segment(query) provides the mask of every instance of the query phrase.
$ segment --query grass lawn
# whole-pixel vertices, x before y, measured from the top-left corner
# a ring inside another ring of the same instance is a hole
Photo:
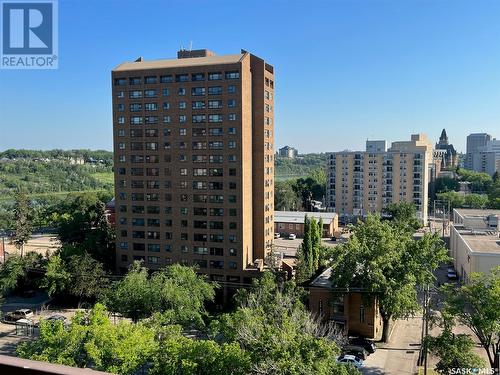
[[[92,176],[93,177],[99,181],[103,183],[107,183],[112,184],[114,183],[114,176],[113,172],[96,172],[98,173],[93,173]]]

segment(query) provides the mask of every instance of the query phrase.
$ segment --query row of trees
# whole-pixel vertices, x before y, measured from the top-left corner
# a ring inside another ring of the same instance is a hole
[[[467,207],[468,208],[483,208],[487,207],[496,209],[500,208],[500,179],[498,171],[492,176],[485,173],[476,172],[460,168],[457,171],[458,178],[443,177],[436,179],[433,188],[434,191],[433,198],[450,203],[451,208]],[[459,181],[471,183],[471,193],[465,194],[459,193],[460,188]]]
[[[100,370],[123,374],[132,374],[143,368],[148,368],[148,374],[280,374],[358,374],[355,369],[338,365],[335,359],[339,351],[338,341],[340,337],[331,327],[322,325],[307,312],[302,302],[303,292],[292,282],[281,282],[271,272],[266,272],[261,279],[255,281],[250,290],[240,290],[236,295],[237,305],[236,311],[214,318],[208,317],[203,304],[213,299],[215,285],[196,275],[194,269],[178,265],[167,267],[148,276],[146,270],[136,263],[124,278],[114,283],[103,300],[104,304],[98,303],[88,313],[80,312],[74,317],[67,328],[62,323],[42,321],[39,338],[21,344],[16,351],[21,357],[81,367],[90,367]],[[123,316],[132,318],[133,323],[121,320],[118,324],[111,324],[108,311],[121,312]],[[198,339],[188,337],[185,330],[194,327],[198,328]]]
[[[311,200],[317,200],[322,201],[326,193],[326,175],[324,169],[320,168],[312,170],[305,178],[303,178],[275,182],[275,209],[279,211],[284,210],[299,211],[297,210],[311,211]]]

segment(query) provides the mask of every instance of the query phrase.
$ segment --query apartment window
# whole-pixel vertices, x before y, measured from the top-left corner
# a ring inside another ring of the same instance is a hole
[[[118,104],[117,107],[117,111],[120,111],[121,112],[125,110],[125,108],[124,104]]]
[[[228,93],[232,94],[235,93],[236,93],[236,86],[232,85],[229,85],[228,88]]]
[[[160,245],[158,244],[148,244],[147,246],[147,250],[151,252],[160,252]],[[159,232],[151,232],[153,233],[157,233]],[[158,234],[158,238],[159,238],[159,234]]]
[[[146,129],[145,132],[145,136],[148,137],[157,137],[158,135],[158,130],[156,129]]]
[[[145,110],[148,111],[156,111],[157,109],[157,103],[146,103],[145,106]]]
[[[187,74],[176,74],[175,77],[175,81],[178,82],[185,82],[189,81],[189,75]]]
[[[221,109],[223,107],[223,103],[222,100],[209,100],[208,103],[208,107],[211,109]]]
[[[155,84],[159,81],[158,80],[156,76],[149,76],[145,77],[145,83],[148,84]]]
[[[229,155],[228,157],[228,161],[231,162],[236,162],[237,158],[236,155]]]
[[[125,144],[124,142],[120,142],[118,145],[118,147],[120,150],[124,150],[125,148]]]
[[[193,131],[193,136],[206,136],[207,132],[205,128],[194,128]]]
[[[222,261],[212,261],[211,259],[210,264],[210,268],[219,269],[223,269],[224,267],[224,262]]]
[[[207,160],[207,156],[205,155],[193,155],[192,159],[194,163],[205,163]]]
[[[157,95],[157,91],[155,90],[144,90],[144,97],[149,98],[156,97]]]
[[[217,149],[215,150],[223,149],[223,142],[221,141],[209,141],[209,148],[212,149]]]
[[[209,131],[209,135],[214,136],[219,136],[223,135],[223,129],[221,128],[210,128]]]
[[[223,169],[221,168],[210,168],[209,173],[210,176],[221,177],[223,176]]]
[[[197,168],[193,169],[193,176],[207,176],[207,169],[205,168]]]
[[[209,114],[208,118],[208,122],[213,123],[222,122],[223,120],[223,116],[219,114]]]
[[[205,101],[193,101],[192,104],[192,109],[204,109],[205,107]]]
[[[131,77],[129,81],[130,85],[140,85],[141,83],[142,82],[140,77]]]
[[[208,73],[208,80],[222,80],[222,72],[210,72],[212,73]]]
[[[209,248],[200,246],[197,246],[193,247],[193,253],[197,254],[201,254],[204,255],[208,254],[208,249]]]
[[[236,100],[234,99],[229,99],[228,102],[228,108],[235,108],[236,106]]]
[[[186,102],[184,101],[180,101],[179,104],[179,109],[186,109]]]
[[[163,119],[163,123],[170,123],[171,121],[171,116],[164,116]]]
[[[202,114],[204,115],[192,115],[192,122],[195,123],[202,123],[206,122],[206,115]]]
[[[134,90],[129,92],[129,98],[133,99],[142,98],[142,91]]]
[[[125,97],[124,92],[125,91],[118,91],[117,94],[117,98],[123,98]]]
[[[234,168],[230,168],[229,171],[229,176],[236,176],[236,169]]]
[[[147,142],[145,143],[146,147],[146,150],[158,150],[158,143],[156,142]]]
[[[210,216],[223,216],[224,214],[224,209],[222,208],[210,208]]]
[[[179,115],[179,123],[184,123],[188,120],[186,120],[186,115]]]
[[[222,94],[222,87],[220,86],[211,86],[213,87],[208,87],[208,94],[211,95],[218,95]]]
[[[131,129],[130,132],[130,137],[133,138],[138,138],[143,137],[143,130],[141,129]]]
[[[148,124],[157,124],[158,122],[158,117],[156,116],[146,116],[145,119],[145,123]]]
[[[229,195],[228,199],[229,203],[236,203],[237,200],[236,195]]]
[[[125,130],[123,129],[119,129],[118,132],[118,136],[121,137],[125,136]]]
[[[232,208],[230,209],[229,210],[229,216],[233,216],[233,217],[237,216],[237,210]]]
[[[162,96],[165,97],[169,96],[169,90],[168,88],[164,88],[163,90],[162,88]]]
[[[116,78],[114,81],[114,85],[117,86],[123,86],[127,84],[127,79],[125,78]]]
[[[163,83],[170,83],[174,81],[173,76],[171,75],[164,75],[160,76],[160,82]]]
[[[365,321],[365,308],[362,304],[360,307],[359,314],[359,319],[360,323],[364,323]]]
[[[178,91],[178,95],[180,96],[184,96],[186,95],[186,91],[185,88],[179,88]]]
[[[236,141],[230,141],[228,142],[228,146],[231,150],[232,149],[236,148]]]
[[[228,71],[230,72],[226,72],[225,75],[226,80],[233,79],[239,79],[239,72],[237,71]]]
[[[130,112],[138,112],[142,110],[142,105],[138,103],[133,103],[129,105]]]
[[[233,261],[229,261],[228,266],[229,264],[229,269],[237,269],[237,263]]]
[[[231,135],[235,135],[236,133],[236,129],[235,127],[232,127],[228,128],[228,134]]]
[[[228,120],[231,121],[235,121],[236,119],[236,114],[234,113],[230,113],[228,116]]]
[[[206,91],[205,92],[205,87],[195,87],[191,89],[191,95],[194,96],[204,96]]]
[[[221,256],[223,256],[223,248],[215,247],[211,247],[210,250],[210,255]]]
[[[163,110],[167,110],[170,109],[170,103],[168,102],[163,102]]]
[[[203,73],[193,73],[191,76],[192,81],[204,81],[205,79],[205,74]]]
[[[209,162],[212,163],[222,163],[223,161],[223,156],[221,155],[210,155],[209,158]]]
[[[143,123],[143,118],[140,116],[132,116],[130,119],[131,126],[132,125],[139,125]]]
[[[182,136],[186,136],[187,134],[187,130],[186,128],[183,128],[179,129],[179,135]]]

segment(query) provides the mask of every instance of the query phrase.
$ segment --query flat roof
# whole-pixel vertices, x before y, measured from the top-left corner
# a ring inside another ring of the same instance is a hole
[[[210,65],[214,65],[233,64],[241,61],[244,55],[245,54],[239,54],[206,56],[205,57],[182,58],[151,60],[147,61],[145,60],[134,62],[124,62],[113,69],[113,72],[136,70],[143,70],[156,69],[171,68],[186,67]]]
[[[500,240],[498,232],[491,230],[487,230],[467,229],[461,225],[457,225],[455,228],[459,234],[468,245],[472,252],[491,253],[500,255]]]
[[[336,213],[328,212],[314,212],[280,211],[274,211],[274,222],[290,223],[303,224],[306,214],[309,218],[313,217],[318,220],[322,218],[324,222],[331,222],[337,215]]]
[[[490,209],[477,209],[459,208],[455,208],[454,211],[455,211],[462,217],[469,217],[473,216],[478,217],[486,217],[490,215],[500,215],[500,210]]]

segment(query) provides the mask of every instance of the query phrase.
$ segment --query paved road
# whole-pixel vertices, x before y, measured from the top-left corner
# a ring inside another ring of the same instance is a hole
[[[391,375],[405,374],[412,375],[416,372],[416,363],[418,358],[421,324],[421,317],[417,317],[406,320],[401,320],[396,322],[392,335],[389,342],[385,344],[377,344],[378,349],[375,353],[369,356],[365,362],[365,365],[361,372],[368,375],[376,375],[380,374]]]

